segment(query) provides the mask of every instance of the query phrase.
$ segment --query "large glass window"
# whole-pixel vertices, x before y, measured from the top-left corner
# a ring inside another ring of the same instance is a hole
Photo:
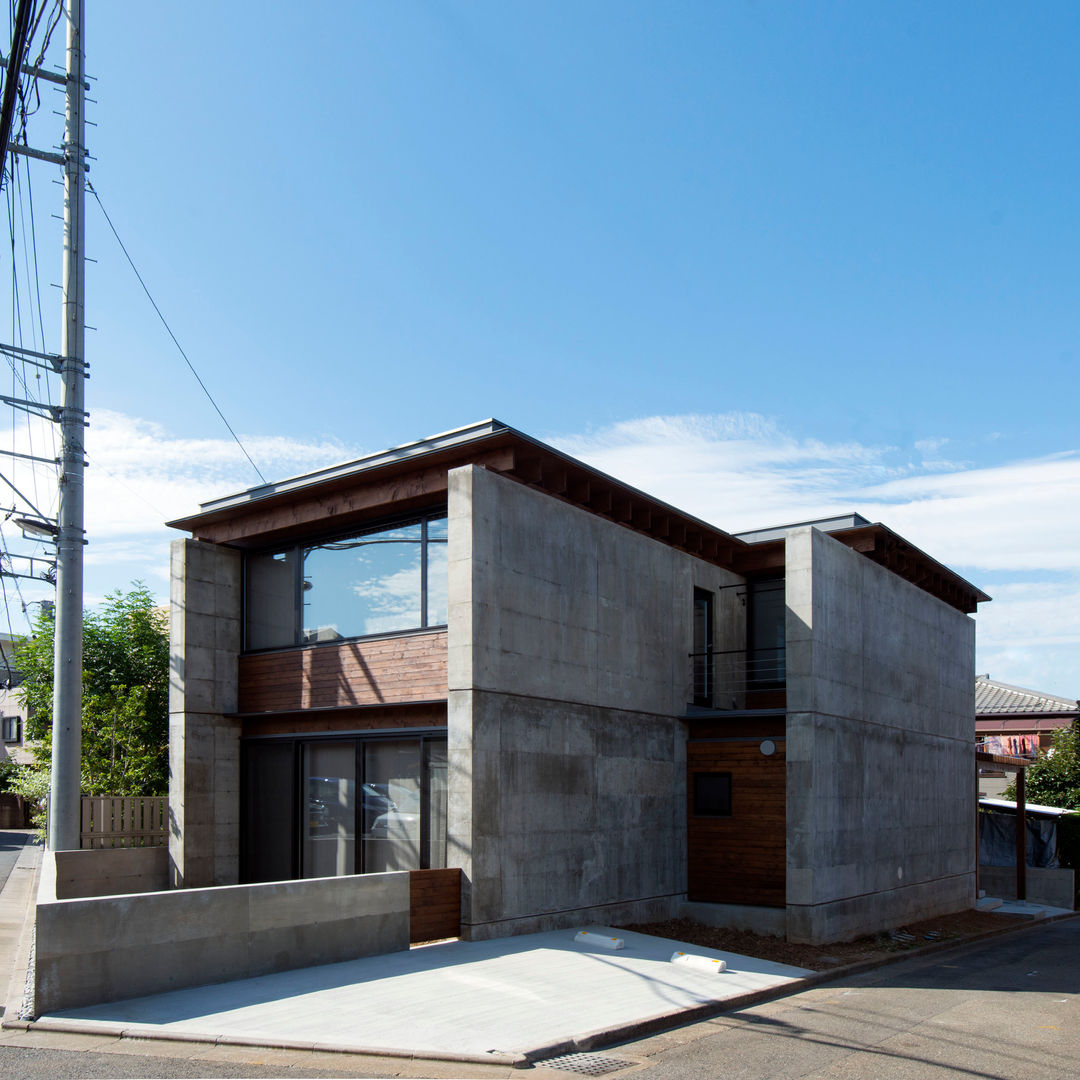
[[[447,740],[441,735],[359,736],[310,739],[255,739],[245,742],[243,753],[242,878],[249,882],[442,867],[446,862],[447,787],[446,782]]]
[[[749,615],[748,638],[748,689],[764,689],[784,686],[786,669],[786,621],[785,586],[783,578],[756,580],[748,583]]]
[[[447,619],[447,518],[439,514],[311,544],[295,545],[275,551],[249,554],[245,557],[245,604],[246,648],[253,650],[385,634],[444,625]]]

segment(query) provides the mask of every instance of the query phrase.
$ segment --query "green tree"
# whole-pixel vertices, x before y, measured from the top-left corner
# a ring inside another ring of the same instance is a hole
[[[82,789],[84,794],[119,795],[154,795],[168,793],[168,635],[165,618],[144,583],[134,583],[130,591],[112,593],[101,606],[84,612],[82,720]],[[34,625],[32,638],[25,639],[15,652],[24,680],[21,689],[30,713],[25,732],[28,740],[38,743],[37,759],[46,768],[51,755],[54,641],[54,615],[43,609]]]
[[[1025,798],[1029,802],[1069,809],[1080,810],[1080,731],[1075,723],[1066,728],[1061,729],[1054,734],[1052,745],[1047,751],[1040,751],[1032,764],[1027,767],[1025,783]],[[1015,781],[1003,794],[1008,799],[1015,799]]]

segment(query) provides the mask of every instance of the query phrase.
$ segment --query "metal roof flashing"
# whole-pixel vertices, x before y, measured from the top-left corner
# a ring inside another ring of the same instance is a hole
[[[256,486],[243,491],[201,503],[199,513],[175,519],[166,523],[170,527],[183,529],[192,519],[220,511],[248,506],[255,502],[324,482],[362,473],[429,454],[467,444],[502,433],[516,433],[514,429],[496,419],[490,419],[438,434],[357,459],[292,477],[276,482]]]

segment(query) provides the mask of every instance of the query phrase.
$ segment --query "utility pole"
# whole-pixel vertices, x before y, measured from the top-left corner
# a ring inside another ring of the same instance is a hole
[[[86,416],[84,405],[84,180],[86,152],[84,144],[84,71],[83,26],[84,0],[68,0],[65,6],[67,19],[65,136],[64,141],[64,255],[62,285],[61,377],[63,394],[60,415],[61,451],[59,486],[51,787],[47,843],[49,850],[68,850],[80,847],[82,649],[83,645],[84,439]]]

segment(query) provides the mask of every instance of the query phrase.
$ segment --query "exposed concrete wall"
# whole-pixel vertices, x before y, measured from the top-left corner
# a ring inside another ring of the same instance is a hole
[[[55,851],[55,891],[57,899],[65,899],[160,891],[169,887],[169,850],[163,847],[123,848]]]
[[[1025,885],[1026,899],[1033,903],[1073,910],[1075,905],[1075,870],[1063,868],[1052,869],[1027,866],[1025,870]],[[979,887],[986,895],[1009,900],[1016,900],[1016,867],[979,866]]]
[[[172,542],[170,630],[170,788],[169,792],[171,884],[185,888],[237,883],[239,874],[239,779],[240,723],[224,715],[237,710],[237,659],[241,641],[240,609],[241,567],[239,551],[186,538]]]
[[[819,942],[848,939],[901,923],[968,907],[974,901],[974,623],[970,618],[817,530],[805,527],[787,534],[787,933],[792,940]]]
[[[602,921],[667,917],[686,892],[685,730],[678,719],[691,697],[692,604],[694,586],[717,592],[717,649],[742,642],[744,609],[734,590],[718,591],[741,578],[480,467],[452,469],[449,480],[449,863],[464,869],[463,934],[476,938]]]
[[[56,898],[56,863],[46,851],[38,897],[34,965],[35,1015],[91,1004],[406,949],[409,944],[409,874],[405,872],[81,899]]]

